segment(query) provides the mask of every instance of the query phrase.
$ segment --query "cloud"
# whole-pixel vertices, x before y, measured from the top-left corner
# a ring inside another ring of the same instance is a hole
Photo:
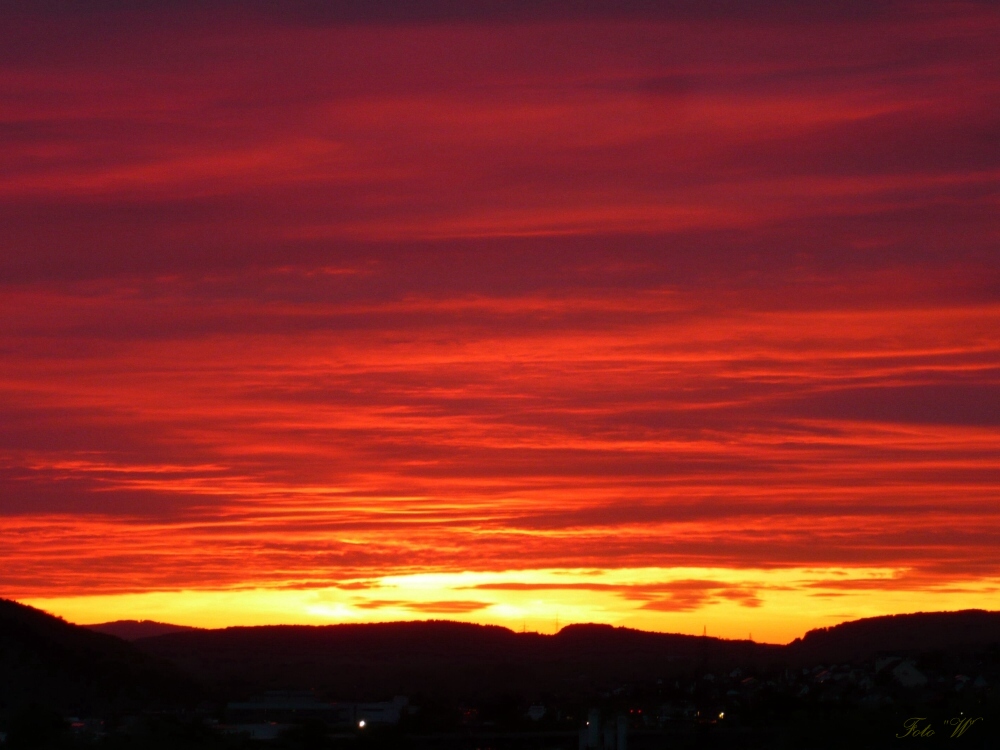
[[[487,608],[490,604],[485,602],[470,600],[446,600],[442,601],[420,602],[411,602],[406,605],[407,608],[416,611],[427,613],[454,614],[462,614],[480,611]]]
[[[626,584],[591,582],[539,583],[504,582],[480,584],[470,588],[480,590],[508,592],[586,591],[616,594],[626,601],[639,603],[639,609],[661,612],[676,612],[693,611],[724,599],[734,601],[746,607],[758,607],[762,604],[755,587],[728,584],[713,580],[699,579],[679,579],[671,581],[648,584]]]
[[[93,9],[52,3],[19,10],[0,29],[0,438],[0,519],[7,595],[266,586],[358,590],[393,572],[692,565],[773,568],[881,563],[911,569],[921,591],[996,575],[998,304],[995,9],[987,4],[647,4],[269,4],[196,10],[183,3]],[[685,588],[580,589],[629,599],[662,616],[728,604],[767,606],[760,587],[695,583]],[[485,614],[485,604],[441,595],[422,605],[427,612]],[[403,606],[389,593],[377,607]]]
[[[47,2],[15,4],[9,9],[20,15],[62,16],[81,22],[112,21],[123,17],[127,21],[138,22],[148,15],[178,22],[193,17],[203,21],[236,13],[243,18],[294,25],[319,26],[351,24],[383,25],[445,23],[561,22],[577,20],[606,21],[619,19],[653,21],[718,20],[728,18],[750,21],[776,20],[811,21],[830,19],[855,21],[886,16],[899,3],[885,2],[845,2],[834,5],[818,2],[789,3],[784,0],[764,0],[750,8],[736,0],[683,0],[665,5],[647,0],[623,0],[614,4],[592,0],[585,2],[510,0],[486,0],[472,5],[454,0],[430,0],[415,6],[400,0],[349,0],[332,4],[318,0],[291,0],[281,3],[254,0],[239,2],[229,0],[216,4],[214,13],[204,13],[204,6],[191,0],[112,2],[83,7],[68,0],[48,0]]]

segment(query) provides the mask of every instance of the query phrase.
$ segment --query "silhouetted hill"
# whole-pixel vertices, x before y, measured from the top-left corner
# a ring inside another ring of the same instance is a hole
[[[131,644],[113,636],[68,623],[29,607],[0,599],[0,715],[14,704],[37,699],[74,712],[107,711],[109,706],[141,705],[148,707],[199,695],[194,680],[214,685],[216,697],[228,699],[267,690],[314,690],[327,697],[349,699],[380,698],[398,694],[456,701],[472,701],[507,694],[585,696],[627,684],[653,684],[693,678],[711,672],[724,675],[734,667],[780,669],[789,666],[861,662],[878,653],[912,653],[1000,648],[1000,613],[979,611],[929,613],[873,618],[812,631],[787,646],[633,630],[602,625],[571,625],[554,635],[514,632],[506,628],[441,621],[352,625],[240,627],[217,630],[183,629],[150,622],[108,623],[130,635],[167,626],[172,632],[140,638]]]
[[[537,692],[583,693],[611,683],[651,680],[684,670],[733,663],[762,663],[779,657],[782,647],[691,636],[662,634],[598,625],[573,625],[552,636],[533,633],[515,633],[505,628],[440,621],[320,626],[275,626],[175,633],[138,640],[138,647],[174,662],[228,690],[248,692],[265,689],[309,688],[340,697],[381,697],[394,694],[432,693],[437,695],[474,697],[528,689]]]
[[[192,682],[179,676],[173,668],[117,638],[73,625],[36,609],[0,598],[0,717],[30,702],[38,702],[63,710],[81,713],[105,711],[114,706],[147,705],[197,695]]]
[[[857,661],[881,652],[919,652],[937,650],[951,651],[1000,645],[1000,613],[980,610],[967,610],[956,612],[939,612],[884,616],[848,622],[831,627],[809,631],[802,639],[797,639],[787,647],[790,657],[804,663]]]
[[[111,635],[126,641],[133,641],[143,638],[197,629],[187,626],[182,626],[148,620],[120,620],[111,622],[83,626],[90,630]]]
[[[879,652],[918,652],[947,649],[985,647],[1000,641],[1000,612],[967,611],[873,618],[810,632],[787,647],[686,635],[654,633],[602,625],[571,625],[554,635],[514,632],[506,628],[440,621],[351,625],[246,627],[178,632],[136,640],[137,647],[175,663],[228,692],[245,693],[267,689],[313,689],[332,697],[356,698],[425,693],[472,698],[526,690],[538,693],[584,694],[616,684],[647,682],[683,674],[728,670],[734,667],[776,667],[838,662],[859,662]]]

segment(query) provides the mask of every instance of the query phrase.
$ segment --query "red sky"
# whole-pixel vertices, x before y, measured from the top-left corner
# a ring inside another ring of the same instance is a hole
[[[448,617],[549,630],[571,621],[600,621],[656,629],[786,641],[808,628],[885,612],[1000,606],[1000,23],[993,3],[517,3],[294,2],[280,3],[106,3],[100,11],[68,2],[5,4],[0,36],[0,592],[84,623],[132,616],[208,625]]]

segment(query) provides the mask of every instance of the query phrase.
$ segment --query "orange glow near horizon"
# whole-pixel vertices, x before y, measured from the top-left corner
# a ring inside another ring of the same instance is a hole
[[[921,610],[1000,607],[1000,159],[997,155],[1000,11],[986,4],[873,3],[867,10],[764,3],[730,14],[623,4],[584,11],[555,3],[527,18],[430,2],[418,10],[315,7],[304,1],[232,12],[174,8],[13,10],[0,35],[0,593],[82,623],[130,617],[199,625],[449,618],[551,632],[559,624],[586,621],[780,642],[846,619]]]
[[[707,632],[716,637],[785,644],[812,628],[837,624],[846,618],[934,610],[974,609],[1000,590],[1000,579],[981,580],[956,586],[913,586],[906,570],[851,568],[753,570],[753,569],[677,569],[547,570],[405,575],[346,582],[337,587],[207,590],[48,598],[25,602],[84,625],[110,620],[146,618],[199,627],[215,628],[242,625],[365,623],[395,620],[445,619],[504,626],[514,630],[554,633],[567,624],[589,622],[696,635]],[[872,588],[879,590],[879,602],[872,602]]]

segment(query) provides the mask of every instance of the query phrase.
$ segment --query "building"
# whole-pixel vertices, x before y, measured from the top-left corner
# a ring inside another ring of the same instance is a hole
[[[892,675],[903,687],[914,688],[925,686],[928,682],[927,677],[917,669],[912,660],[907,660],[902,662],[892,669]]]
[[[354,722],[360,725],[362,721],[367,725],[394,725],[399,723],[408,705],[408,699],[404,696],[395,696],[392,700],[379,702],[357,703],[354,707]]]
[[[274,691],[247,701],[230,702],[226,708],[226,723],[235,725],[270,724],[294,725],[314,720],[320,720],[330,726],[348,726],[354,723],[354,704],[333,703],[319,700],[310,692],[294,692]]]
[[[628,716],[623,713],[619,713],[615,716],[602,721],[602,716],[599,709],[590,709],[586,725],[579,731],[579,750],[627,750]]]

